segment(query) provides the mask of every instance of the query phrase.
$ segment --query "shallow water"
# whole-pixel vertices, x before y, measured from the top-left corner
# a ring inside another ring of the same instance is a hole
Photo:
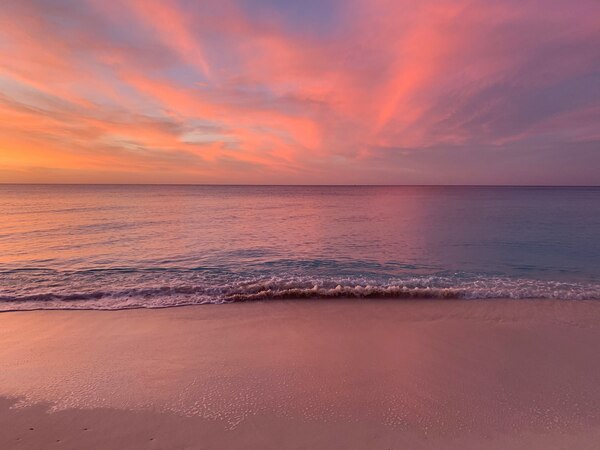
[[[166,306],[273,298],[321,297],[419,297],[600,299],[600,188],[442,187],[124,186],[39,186],[0,185],[0,310],[51,308],[94,308],[107,309]]]

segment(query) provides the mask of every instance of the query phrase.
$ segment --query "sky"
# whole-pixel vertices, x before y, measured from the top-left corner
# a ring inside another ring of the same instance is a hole
[[[195,0],[23,0],[0,2],[0,183],[205,183],[246,184],[511,184],[600,185],[600,2],[596,0]]]

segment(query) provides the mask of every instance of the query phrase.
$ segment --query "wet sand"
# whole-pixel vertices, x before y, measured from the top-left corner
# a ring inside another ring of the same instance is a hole
[[[317,300],[313,301],[275,301],[151,310],[107,311],[37,311],[0,314],[0,448],[31,449],[47,448],[74,449],[318,448],[479,449],[596,449],[600,438],[600,303],[591,301],[475,300]]]

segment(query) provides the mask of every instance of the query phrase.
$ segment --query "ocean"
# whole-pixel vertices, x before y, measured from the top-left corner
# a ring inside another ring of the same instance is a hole
[[[137,186],[95,185],[0,185],[0,311],[43,309],[118,309],[278,299],[351,297],[403,299],[408,298],[470,298],[475,299],[518,298],[600,299],[600,187],[304,186]]]

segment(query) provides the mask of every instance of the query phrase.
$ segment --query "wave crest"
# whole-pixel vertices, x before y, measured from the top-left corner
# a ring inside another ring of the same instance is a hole
[[[317,299],[338,298],[400,298],[441,299],[446,298],[451,299],[460,298],[461,292],[453,289],[417,288],[411,288],[404,286],[359,286],[344,286],[338,285],[334,288],[323,288],[316,285],[311,288],[265,289],[255,292],[242,292],[232,293],[224,296],[225,301],[229,301],[233,302],[258,300],[277,299],[292,299],[313,298]]]
[[[360,277],[258,276],[235,274],[218,274],[178,271],[152,272],[131,272],[52,273],[48,272],[34,274],[20,273],[10,275],[11,279],[5,278],[7,288],[0,288],[0,311],[43,309],[100,309],[155,308],[211,303],[215,304],[267,300],[349,298],[430,299],[480,299],[487,298],[591,300],[600,300],[600,283],[569,283],[546,280],[520,279],[469,274],[447,274],[427,275],[398,278],[374,279]]]

